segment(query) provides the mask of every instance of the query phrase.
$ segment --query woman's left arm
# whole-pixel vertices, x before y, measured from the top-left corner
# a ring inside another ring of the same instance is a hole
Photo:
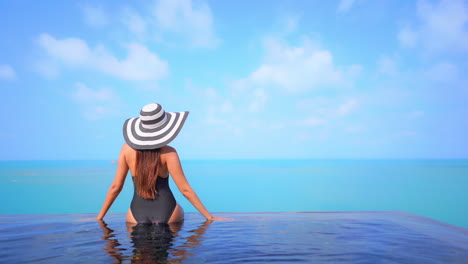
[[[109,189],[103,205],[96,219],[98,220],[103,219],[109,209],[123,188],[124,184],[129,168],[125,158],[124,151],[126,143],[124,144],[119,155],[118,163],[117,168],[116,174],[114,180]]]

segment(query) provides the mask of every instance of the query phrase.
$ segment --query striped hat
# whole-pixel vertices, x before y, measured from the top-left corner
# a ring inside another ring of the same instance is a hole
[[[131,148],[139,150],[155,149],[166,145],[176,137],[181,129],[189,113],[188,111],[180,112],[165,112],[161,105],[152,102],[151,104],[145,105],[140,112],[140,117],[127,119],[123,126],[123,134],[126,142]]]

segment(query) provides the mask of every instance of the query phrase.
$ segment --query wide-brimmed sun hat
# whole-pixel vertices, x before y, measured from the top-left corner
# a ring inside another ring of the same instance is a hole
[[[189,113],[188,111],[178,112],[165,112],[161,105],[156,103],[152,103],[144,106],[140,112],[140,117],[127,119],[123,126],[123,134],[127,144],[134,149],[141,150],[155,149],[166,145],[172,141],[179,133]]]

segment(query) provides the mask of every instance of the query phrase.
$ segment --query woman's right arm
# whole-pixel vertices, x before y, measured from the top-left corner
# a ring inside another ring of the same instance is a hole
[[[167,151],[165,154],[165,161],[167,165],[168,170],[177,186],[180,191],[199,212],[208,220],[217,220],[217,218],[213,217],[208,211],[200,200],[196,193],[191,187],[186,178],[182,169],[179,157],[175,149],[171,147],[167,146]]]

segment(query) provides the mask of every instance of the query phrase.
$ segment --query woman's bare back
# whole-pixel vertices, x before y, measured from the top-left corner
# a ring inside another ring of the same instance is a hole
[[[127,222],[133,223],[154,222],[172,223],[183,220],[184,213],[182,207],[177,204],[168,184],[168,176],[169,178],[167,167],[165,163],[165,156],[170,148],[166,146],[160,149],[159,161],[154,162],[159,162],[158,177],[156,184],[160,192],[159,192],[157,200],[150,200],[142,198],[136,192],[136,188],[132,202],[127,214]],[[131,148],[128,145],[123,147],[123,150],[126,162],[131,173],[132,177],[139,177],[136,172],[137,170],[137,151]]]

